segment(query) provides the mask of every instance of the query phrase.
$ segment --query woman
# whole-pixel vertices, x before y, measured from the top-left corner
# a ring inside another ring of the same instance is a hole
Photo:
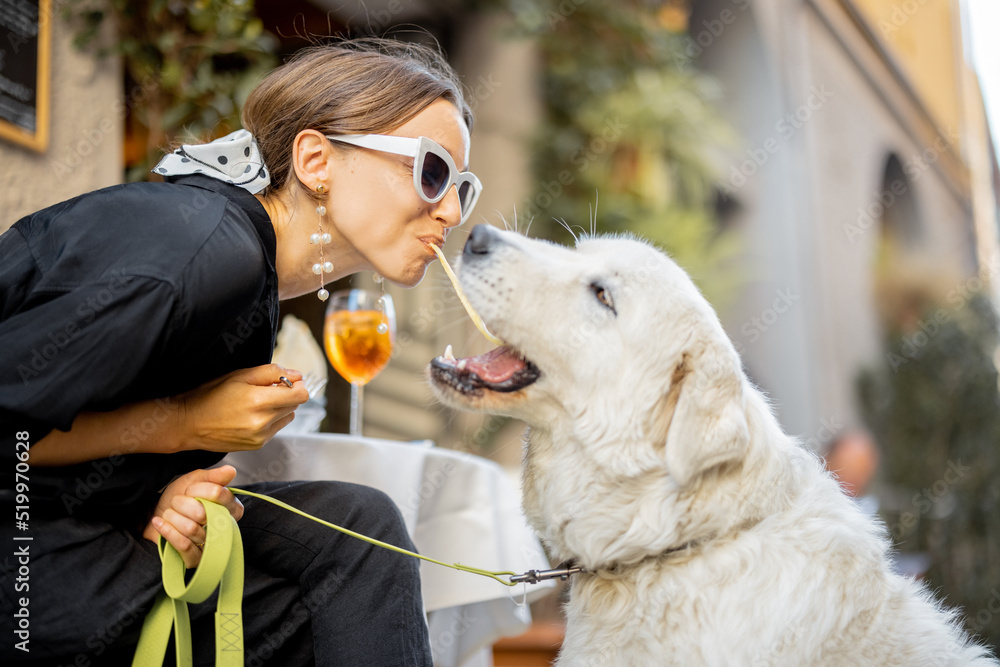
[[[450,230],[467,218],[481,187],[473,175],[457,172],[468,161],[471,115],[454,74],[437,52],[377,39],[311,49],[273,72],[250,95],[243,111],[244,130],[211,144],[179,148],[155,169],[167,182],[113,186],[26,216],[0,238],[0,422],[8,471],[0,485],[0,503],[8,517],[23,511],[27,522],[4,521],[0,531],[7,544],[30,546],[30,590],[17,582],[18,561],[8,559],[0,585],[4,635],[0,656],[29,664],[129,664],[145,613],[161,586],[156,542],[161,535],[178,550],[189,568],[199,564],[207,517],[196,497],[217,501],[238,520],[246,549],[245,648],[246,664],[431,665],[415,560],[361,543],[250,497],[241,504],[225,487],[236,475],[231,466],[208,470],[228,452],[258,449],[294,418],[294,409],[308,399],[299,372],[269,364],[277,327],[277,301],[314,291],[325,300],[325,283],[361,270],[373,270],[399,285],[416,285]],[[411,546],[397,509],[382,493],[345,483],[264,483],[249,486],[330,521],[405,547]],[[214,598],[191,609],[196,664],[212,663]],[[13,466],[30,446],[29,471],[16,481]],[[13,632],[30,624],[27,644]],[[31,619],[11,625],[24,607]]]

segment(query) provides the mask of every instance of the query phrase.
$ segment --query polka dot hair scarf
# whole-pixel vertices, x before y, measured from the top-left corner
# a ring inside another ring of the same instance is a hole
[[[151,172],[167,176],[176,176],[194,174],[202,174],[244,188],[252,194],[260,193],[271,181],[262,159],[256,142],[249,131],[241,129],[206,144],[184,145],[164,157]]]

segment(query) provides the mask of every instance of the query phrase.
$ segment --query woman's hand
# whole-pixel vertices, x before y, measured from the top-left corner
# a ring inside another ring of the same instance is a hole
[[[181,406],[180,417],[181,447],[185,450],[199,449],[218,452],[257,450],[269,441],[275,433],[293,420],[295,408],[310,399],[298,371],[285,369],[275,364],[270,364],[253,368],[238,370],[203,385],[179,397]],[[283,375],[295,384],[290,388],[279,381]]]
[[[232,372],[177,397],[136,402],[108,412],[83,412],[77,415],[69,431],[54,430],[31,447],[31,464],[37,466],[69,465],[124,454],[147,453],[175,453],[179,451],[199,449],[224,452],[260,449],[280,429],[293,420],[295,408],[309,399],[300,372],[271,364]],[[283,375],[294,383],[290,388],[279,381]]]
[[[206,525],[208,521],[206,509],[196,498],[203,498],[224,506],[237,521],[242,517],[244,509],[242,504],[226,487],[236,476],[236,469],[229,465],[209,470],[196,470],[179,477],[169,484],[161,495],[150,521],[143,531],[143,537],[156,543],[161,535],[179,552],[186,566],[191,569],[199,564],[202,556],[202,548],[207,538]]]

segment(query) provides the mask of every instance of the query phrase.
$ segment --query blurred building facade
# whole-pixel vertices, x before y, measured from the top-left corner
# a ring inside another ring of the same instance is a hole
[[[697,64],[719,78],[726,98],[721,108],[742,136],[742,146],[722,168],[721,190],[728,195],[730,222],[746,234],[747,253],[756,273],[735,307],[721,316],[754,379],[770,394],[785,428],[818,448],[837,430],[860,421],[854,391],[858,371],[882,357],[882,316],[894,307],[879,278],[886,273],[916,275],[950,307],[960,308],[970,289],[997,273],[997,223],[990,140],[977,81],[965,59],[962,12],[958,0],[696,0],[689,20],[690,52]]]

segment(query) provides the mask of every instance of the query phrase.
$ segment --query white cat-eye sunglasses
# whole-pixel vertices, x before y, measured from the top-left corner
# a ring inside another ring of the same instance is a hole
[[[456,185],[461,208],[461,224],[468,219],[482,191],[482,183],[472,172],[460,172],[449,153],[435,141],[423,136],[417,138],[375,134],[359,135],[327,135],[327,139],[360,147],[414,158],[413,181],[417,193],[425,202],[434,203],[444,198],[452,185]]]

